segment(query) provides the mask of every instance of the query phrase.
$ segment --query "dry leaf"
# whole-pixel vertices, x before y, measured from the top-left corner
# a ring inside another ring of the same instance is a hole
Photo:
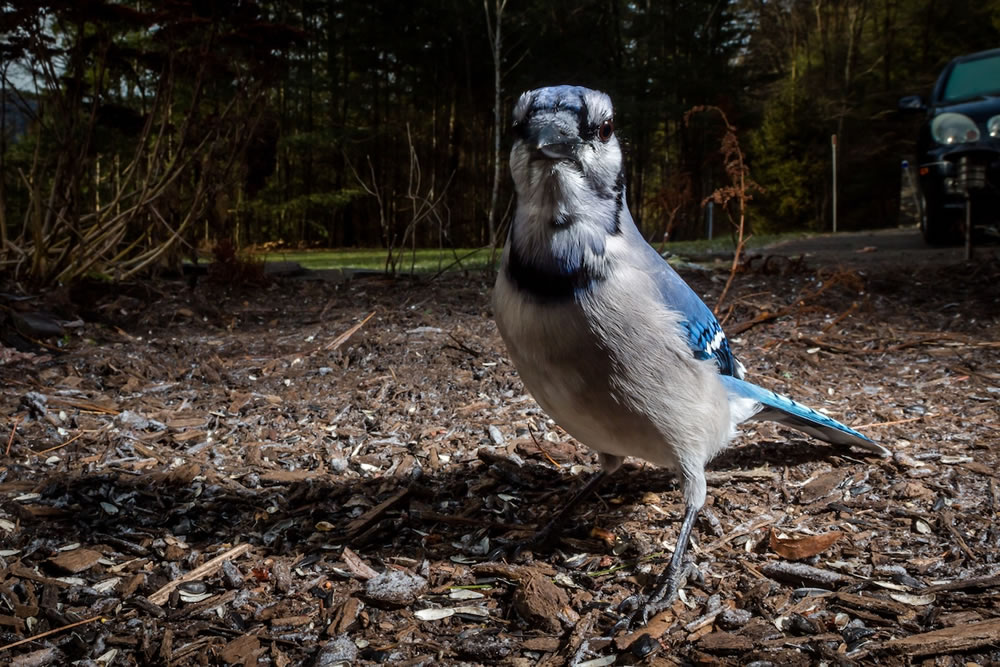
[[[429,608],[415,611],[414,616],[419,619],[427,621],[440,620],[454,615],[455,610],[451,608]]]
[[[357,555],[351,549],[344,547],[342,555],[343,560],[354,575],[363,580],[370,580],[379,574],[369,566]]]
[[[770,533],[769,544],[773,551],[784,558],[790,560],[798,560],[807,558],[820,553],[827,549],[843,536],[843,531],[831,531],[817,535],[812,535],[800,537],[779,537],[772,527]]]

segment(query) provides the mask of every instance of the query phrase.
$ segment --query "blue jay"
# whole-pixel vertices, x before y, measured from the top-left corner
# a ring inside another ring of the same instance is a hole
[[[890,452],[859,433],[810,408],[744,380],[745,369],[734,356],[724,332],[710,309],[640,234],[626,205],[623,154],[615,132],[612,102],[606,94],[578,86],[555,86],[524,92],[515,106],[510,166],[518,201],[494,291],[494,310],[498,328],[524,384],[544,410],[575,439],[598,452],[601,469],[530,543],[537,544],[555,532],[572,507],[620,466],[627,455],[675,470],[683,493],[685,512],[669,567],[657,579],[652,596],[631,596],[619,607],[626,627],[632,624],[639,609],[642,623],[672,602],[680,583],[684,553],[697,515],[706,498],[705,465],[729,443],[740,423],[750,419],[776,421],[833,444],[856,446],[885,457]]]

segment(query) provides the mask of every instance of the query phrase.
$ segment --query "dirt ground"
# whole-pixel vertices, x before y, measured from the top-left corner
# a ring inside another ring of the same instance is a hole
[[[908,231],[813,240],[757,253],[738,276],[720,316],[752,379],[829,413],[894,450],[891,460],[835,448],[770,424],[753,424],[710,466],[708,508],[696,527],[690,554],[698,569],[675,604],[640,632],[605,640],[618,602],[646,586],[669,558],[681,516],[680,496],[670,473],[633,460],[576,513],[556,545],[505,563],[485,558],[502,541],[530,533],[594,469],[595,457],[549,421],[523,389],[491,318],[489,278],[478,274],[427,280],[279,278],[258,286],[203,280],[193,289],[181,282],[90,285],[19,301],[5,295],[5,315],[50,309],[73,321],[53,350],[0,350],[0,662],[13,665],[172,665],[503,664],[507,665],[616,664],[995,664],[1000,661],[1000,485],[997,480],[1000,380],[1000,265],[997,248],[982,248],[968,265],[954,252],[925,251]],[[682,269],[683,276],[714,306],[728,273],[722,263],[714,270]]]

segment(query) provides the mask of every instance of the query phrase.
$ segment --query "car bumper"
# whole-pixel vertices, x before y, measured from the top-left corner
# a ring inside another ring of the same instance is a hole
[[[1000,144],[996,147],[965,147],[957,149],[943,149],[935,155],[930,155],[919,165],[920,183],[928,208],[933,210],[964,209],[968,198],[971,203],[973,214],[979,222],[991,223],[1000,221]]]

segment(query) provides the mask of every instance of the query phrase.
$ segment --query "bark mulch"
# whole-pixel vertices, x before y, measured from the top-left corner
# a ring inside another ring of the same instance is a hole
[[[0,352],[0,661],[13,665],[84,665],[589,664],[984,664],[1000,662],[1000,530],[997,523],[1000,368],[1000,263],[994,258],[956,266],[815,266],[806,261],[750,261],[720,313],[751,378],[825,411],[893,449],[891,460],[829,446],[773,424],[752,424],[709,468],[710,499],[690,551],[697,570],[672,608],[653,619],[648,630],[606,640],[615,604],[649,583],[669,557],[683,510],[671,473],[633,460],[569,521],[558,544],[505,563],[485,558],[500,543],[527,535],[594,469],[595,458],[546,418],[521,385],[491,321],[488,277],[473,275],[418,282],[369,277],[343,281],[283,277],[257,286],[153,282],[111,287],[87,285],[22,300],[3,295],[8,344]],[[48,310],[69,321],[65,335],[31,351],[12,323]],[[712,305],[725,282],[726,271],[685,270],[685,275]]]

